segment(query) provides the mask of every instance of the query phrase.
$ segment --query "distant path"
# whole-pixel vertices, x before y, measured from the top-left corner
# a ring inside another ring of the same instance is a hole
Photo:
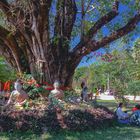
[[[103,94],[98,97],[98,98],[102,100],[115,100],[114,96],[110,95],[105,95]],[[126,97],[130,100],[133,100],[134,98],[134,96],[124,96]],[[140,96],[137,96],[136,99],[136,101],[140,101]]]

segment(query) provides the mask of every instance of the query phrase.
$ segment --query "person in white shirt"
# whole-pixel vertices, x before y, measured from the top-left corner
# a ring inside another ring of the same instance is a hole
[[[122,111],[123,103],[119,103],[119,105],[116,111],[116,114],[119,120],[124,120],[129,118],[129,115],[126,113]]]
[[[124,124],[130,124],[130,119],[128,114],[122,111],[123,103],[119,103],[119,105],[116,111],[116,114],[118,118],[118,122]]]

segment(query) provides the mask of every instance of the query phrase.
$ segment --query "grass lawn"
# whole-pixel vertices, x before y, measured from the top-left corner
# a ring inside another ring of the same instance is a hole
[[[113,128],[109,128],[105,130],[89,131],[81,132],[77,132],[63,131],[56,134],[44,134],[40,135],[34,134],[30,132],[23,133],[21,132],[17,132],[12,134],[8,133],[1,133],[0,136],[0,140],[140,140],[140,128],[127,126],[117,126]]]
[[[103,100],[97,100],[98,104],[101,105],[108,107],[110,110],[114,111],[116,108],[118,104],[115,100],[107,100],[109,101]],[[138,102],[136,103],[132,101],[131,101],[126,108],[122,108],[125,110],[131,110],[137,103],[138,105]]]
[[[32,132],[28,132],[24,133],[23,132],[5,133],[0,133],[0,140],[140,140],[140,128],[136,127],[134,127],[127,125],[119,125],[111,128],[99,130],[93,131],[95,130],[90,131],[78,132],[67,131],[63,131],[58,133],[47,133],[39,135]],[[113,101],[104,101],[98,100],[98,104],[106,106],[113,110],[116,108],[117,105],[118,104]],[[125,109],[130,109],[135,105],[134,103],[130,103],[128,107]]]

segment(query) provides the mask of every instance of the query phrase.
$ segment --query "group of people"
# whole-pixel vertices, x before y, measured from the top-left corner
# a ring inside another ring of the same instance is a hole
[[[83,102],[85,102],[89,100],[90,98],[92,100],[93,97],[93,93],[92,92],[88,93],[88,89],[86,83],[87,82],[82,82],[81,85],[82,90],[81,93],[81,98]],[[95,98],[101,94],[101,89],[96,89]]]
[[[140,104],[138,104],[133,108],[132,109],[132,113],[129,115],[126,111],[125,113],[122,109],[123,107],[123,103],[119,103],[119,104],[116,110],[116,115],[119,123],[128,124],[132,124],[140,126]]]

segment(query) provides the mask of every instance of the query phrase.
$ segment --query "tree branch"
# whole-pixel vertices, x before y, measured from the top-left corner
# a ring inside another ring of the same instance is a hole
[[[9,11],[9,7],[10,7],[8,2],[6,1],[8,0],[0,0],[0,10],[1,8],[3,12],[6,13]]]
[[[40,1],[36,0],[32,0],[28,3],[30,3],[30,10],[32,10],[31,14],[30,15],[32,18],[32,22],[31,20],[32,24],[31,22],[32,26],[31,28],[32,30],[33,35],[34,33],[34,38],[32,38],[32,42],[34,42],[34,40],[36,45],[37,43],[40,51],[40,55],[41,53],[40,59],[43,59],[44,61],[45,57],[44,51],[47,47],[48,49],[49,43],[49,13],[52,1],[52,0],[47,1],[45,0]]]
[[[93,37],[97,32],[100,28],[101,30],[101,27],[105,26],[104,25],[108,23],[118,15],[118,12],[116,11],[112,11],[114,10],[111,11],[101,18],[95,23],[93,27],[91,27],[86,36],[86,37],[88,40],[93,38]]]
[[[34,17],[38,22],[38,26],[37,24],[38,27],[37,27],[40,33],[43,33],[44,30],[48,30],[49,28],[49,13],[52,1],[52,0],[47,1],[45,0],[40,1],[36,0],[30,0],[31,8],[31,10],[33,10],[32,16],[34,21]]]
[[[71,53],[70,61],[74,59],[75,63],[75,65],[79,65],[78,64],[82,58],[93,51],[95,51],[114,41],[124,36],[133,31],[140,20],[140,13],[139,13],[136,15],[131,19],[129,21],[125,26],[110,34],[110,36],[105,37],[99,41],[92,40],[90,41],[86,44],[82,46],[78,46],[75,50],[75,51]]]
[[[87,33],[87,35],[85,35],[84,39],[80,41],[78,45],[71,51],[74,52],[75,52],[81,48],[89,42],[90,42],[93,37],[97,32],[102,27],[106,24],[108,23],[115,18],[118,14],[118,10],[119,2],[116,0],[113,6],[113,7],[112,11],[111,11],[104,16],[99,19],[94,25],[94,26],[91,27]]]
[[[16,62],[13,55],[12,55],[11,51],[7,45],[5,45],[5,44],[1,39],[0,42],[0,55],[4,56],[4,57],[8,63],[9,63],[11,67],[17,68],[16,63]]]
[[[136,15],[131,19],[130,20],[125,26],[110,34],[110,36],[106,37],[105,37],[99,41],[95,41],[89,42],[87,49],[87,51],[85,51],[85,55],[91,52],[91,51],[95,51],[101,48],[102,47],[103,47],[108,44],[124,36],[133,31],[136,27],[136,26],[140,20],[140,13]]]
[[[74,24],[76,19],[77,8],[76,5],[75,0],[59,0],[57,4],[57,12],[55,20],[55,28],[54,32],[55,36],[59,37],[60,36],[66,37],[67,40],[69,40],[71,36],[71,34],[73,27]]]
[[[49,31],[49,12],[51,7],[52,1],[53,0],[46,1],[47,0],[43,0],[46,2],[43,2],[45,3],[41,5],[41,14],[40,15],[41,19],[40,26],[42,24],[39,29],[40,33],[44,33],[43,34],[41,38],[42,42],[43,42],[43,46],[47,46],[48,49],[49,45],[50,38],[49,34],[50,36]]]
[[[24,55],[19,46],[18,46],[14,36],[10,33],[12,32],[10,32],[1,26],[0,27],[0,41],[1,39],[4,43],[6,47],[7,45],[11,51],[12,54],[16,62],[17,67],[19,72],[25,71],[21,68],[23,68],[21,65],[23,64],[19,62],[22,60],[22,56],[24,56]]]
[[[88,3],[87,7],[85,11],[85,13],[90,12],[88,10],[92,2],[92,0],[89,0]],[[93,7],[92,9],[94,9]]]

